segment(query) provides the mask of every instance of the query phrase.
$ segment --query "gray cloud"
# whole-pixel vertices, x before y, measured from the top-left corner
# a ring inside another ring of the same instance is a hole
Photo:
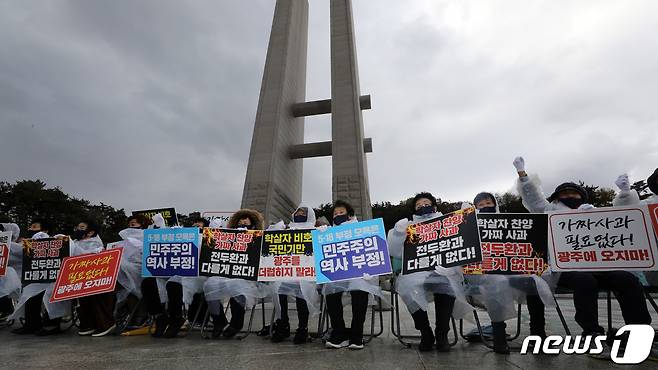
[[[373,110],[364,112],[365,132],[374,139],[374,153],[368,155],[372,199],[397,201],[427,188],[446,200],[470,199],[479,190],[504,191],[512,188],[515,173],[510,161],[517,155],[525,155],[530,172],[539,172],[548,191],[564,179],[611,186],[617,174],[627,171],[635,178],[644,178],[658,165],[657,109],[653,101],[658,94],[658,48],[656,15],[658,4],[651,2],[581,1],[577,2],[519,1],[491,4],[468,1],[353,1],[362,93],[372,94]],[[1,2],[0,9],[0,148],[2,181],[37,177],[80,197],[129,209],[175,205],[181,211],[234,209],[239,206],[273,9],[275,1],[140,1]],[[329,32],[328,3],[310,0],[307,99],[312,100],[330,97]],[[305,160],[304,199],[314,205],[331,199],[331,162],[327,158]],[[306,141],[330,140],[330,117],[319,117],[306,120]]]

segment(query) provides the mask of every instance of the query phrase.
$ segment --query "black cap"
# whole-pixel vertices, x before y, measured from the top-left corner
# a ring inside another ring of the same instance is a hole
[[[580,194],[582,199],[583,203],[588,203],[588,193],[585,188],[577,184],[571,182],[567,182],[558,186],[553,193],[548,199],[549,202],[551,202],[558,198],[559,192],[570,190],[575,191]]]

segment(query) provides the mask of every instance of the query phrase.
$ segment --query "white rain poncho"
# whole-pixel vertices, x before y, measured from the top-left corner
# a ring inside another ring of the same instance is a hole
[[[93,254],[101,252],[104,250],[104,246],[102,240],[97,234],[95,237],[83,240],[78,241],[71,239],[70,242],[70,256],[77,256],[87,254]]]
[[[123,248],[119,273],[117,279],[118,284],[124,289],[117,290],[117,302],[122,302],[131,294],[141,299],[142,295],[141,291],[142,275],[142,264],[143,248],[144,230],[135,228],[127,228],[120,231],[119,236],[123,239],[114,246]]]
[[[368,293],[372,296],[384,297],[382,291],[379,285],[379,276],[370,276],[361,278],[344,281],[333,282],[322,284],[322,294],[326,296],[332,294],[353,291],[363,291]],[[357,218],[353,217],[344,223],[354,223],[358,222]],[[372,298],[369,304],[373,303]]]
[[[24,287],[23,288],[18,302],[15,307],[15,311],[11,316],[12,319],[19,319],[24,316],[24,306],[27,300],[43,292],[44,293],[42,303],[46,310],[50,319],[60,318],[69,315],[71,311],[71,301],[63,301],[51,303],[50,299],[53,293],[55,283],[31,283]],[[47,238],[50,236],[43,232],[37,232],[31,239],[40,239]],[[73,251],[73,246],[71,242],[70,247],[70,251]]]
[[[419,310],[427,311],[430,302],[434,301],[434,294],[444,294],[454,296],[455,300],[452,316],[456,319],[463,318],[474,309],[467,303],[464,293],[463,282],[463,276],[460,266],[450,268],[439,268],[440,273],[436,271],[425,271],[404,275],[397,275],[395,288],[411,314]],[[440,211],[423,216],[413,215],[413,219],[410,223],[406,218],[398,221],[395,227],[388,231],[387,240],[390,255],[395,258],[402,259],[407,225],[423,222],[441,216]]]
[[[641,200],[636,190],[630,189],[620,189],[619,193],[615,197],[613,201],[613,206],[623,207],[624,206],[633,206],[645,204],[647,205],[652,204],[658,204],[658,195],[655,194],[643,200]],[[646,272],[633,272],[640,280],[644,286],[651,286],[653,287],[658,286],[658,272],[654,271],[648,271]]]
[[[9,259],[5,274],[4,276],[0,277],[0,297],[8,296],[13,299],[18,299],[21,294],[21,280],[20,276],[22,272],[22,245],[16,242],[20,235],[20,228],[15,223],[3,223],[4,230],[12,233],[9,245]]]
[[[320,310],[320,297],[316,283],[313,281],[288,281],[284,282],[279,281],[269,284],[270,294],[273,298],[276,319],[281,319],[281,309],[279,300],[277,296],[282,295],[305,299],[310,315],[318,314]],[[289,229],[293,230],[310,229],[315,229],[316,216],[314,210],[305,203],[301,203],[297,209],[293,213],[293,221],[294,219],[294,214],[301,208],[306,208],[307,216],[306,222],[299,223],[292,221],[289,225]]]
[[[497,274],[471,275],[466,274],[465,277],[465,290],[466,294],[483,303],[493,323],[494,322],[501,322],[516,317],[516,305],[525,302],[527,295],[539,295],[544,305],[553,306],[552,292],[547,282],[537,275],[501,275]],[[495,213],[500,213],[498,201],[491,193],[479,193],[485,194],[492,198],[495,204]]]
[[[249,281],[244,279],[219,277],[214,276],[208,278],[203,285],[204,294],[212,314],[219,314],[215,311],[220,307],[216,302],[225,301],[231,298],[236,298],[236,301],[243,305],[245,309],[250,309],[257,303],[258,299],[262,298],[266,295],[264,289],[260,287],[256,281]],[[262,230],[263,224],[262,216],[256,211],[244,209],[233,214],[226,225],[229,227],[234,226],[242,218],[258,219],[260,221],[254,226],[258,229]],[[239,298],[241,295],[245,299]]]
[[[531,213],[544,213],[552,211],[568,211],[573,210],[556,199],[549,203],[541,187],[540,182],[538,177],[523,176],[518,178],[517,183],[517,190],[521,196],[524,207]],[[547,282],[553,291],[559,282],[560,273],[552,272],[549,267],[540,277]],[[577,210],[585,210],[594,208],[591,204],[582,204]],[[540,295],[545,304],[547,304],[542,294]],[[547,257],[550,259],[550,255]]]

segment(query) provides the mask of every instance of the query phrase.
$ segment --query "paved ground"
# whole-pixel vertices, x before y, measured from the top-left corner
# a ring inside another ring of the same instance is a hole
[[[370,342],[363,351],[335,350],[325,349],[319,340],[298,347],[289,342],[275,344],[254,335],[242,340],[204,340],[196,330],[184,337],[173,339],[154,339],[147,336],[94,338],[77,336],[74,329],[60,336],[43,338],[11,335],[7,328],[0,329],[0,348],[1,368],[16,369],[33,369],[37,368],[60,369],[84,368],[89,369],[225,369],[350,369],[354,368],[401,369],[422,369],[427,368],[462,369],[569,368],[579,369],[590,368],[624,368],[609,361],[593,359],[585,355],[561,356],[511,354],[507,356],[495,354],[480,344],[470,344],[460,340],[450,353],[419,353],[415,347],[404,349],[390,333],[390,312],[384,312],[384,333]],[[554,309],[548,307],[546,312],[549,334],[564,334]],[[559,300],[568,317],[570,327],[575,331],[577,327],[572,319],[573,309],[568,299]],[[405,310],[402,314],[402,325],[405,333],[414,334],[413,325],[408,314]],[[615,305],[613,309],[616,328],[622,326],[619,308]],[[527,332],[527,311],[524,307],[522,318],[523,328],[521,339]],[[658,363],[648,361],[634,368],[656,369]],[[605,301],[600,301],[601,321],[605,326]],[[253,327],[262,327],[258,310]],[[473,324],[466,321],[465,330],[472,328]],[[508,321],[508,332],[514,325],[514,321]],[[653,312],[654,322],[658,322],[658,316]],[[517,340],[514,344],[520,348],[521,341]]]

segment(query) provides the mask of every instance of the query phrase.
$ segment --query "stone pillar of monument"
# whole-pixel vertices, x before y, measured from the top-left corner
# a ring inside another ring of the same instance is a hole
[[[255,209],[263,213],[268,222],[290,219],[290,214],[301,201],[303,161],[294,159],[289,156],[289,147],[304,143],[304,117],[293,117],[291,106],[295,103],[305,101],[308,28],[308,0],[278,0],[276,4],[267,53],[254,128],[242,200],[242,207]]]
[[[331,67],[331,104],[332,126],[332,194],[333,200],[341,199],[347,201],[354,206],[357,216],[363,220],[372,218],[372,212],[369,194],[369,186],[366,155],[364,151],[364,132],[362,114],[359,100],[360,94],[351,0],[330,0]]]

